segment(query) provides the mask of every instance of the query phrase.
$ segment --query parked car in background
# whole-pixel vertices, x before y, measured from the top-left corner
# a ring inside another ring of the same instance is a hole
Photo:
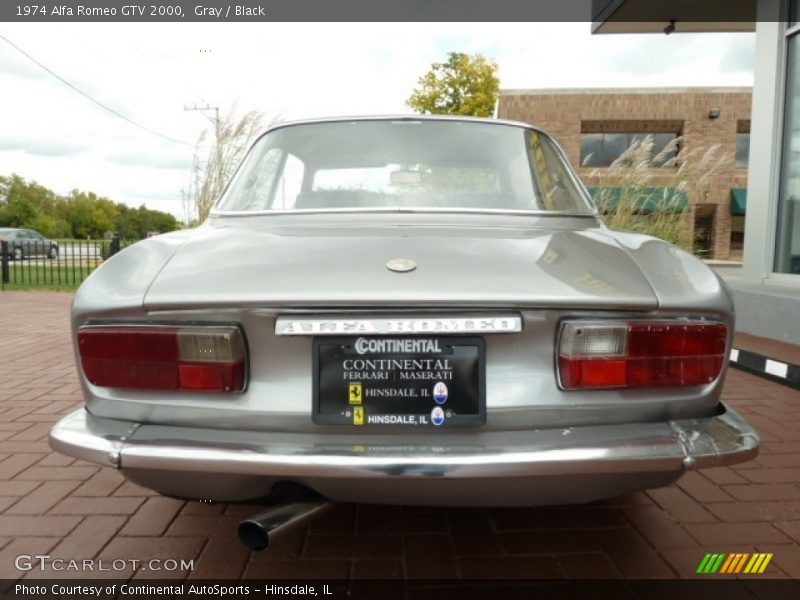
[[[173,496],[228,501],[260,498],[280,482],[300,483],[334,500],[384,503],[502,506],[585,502],[673,482],[689,470],[747,461],[756,455],[760,439],[748,422],[720,399],[733,333],[733,304],[729,291],[710,268],[687,252],[656,238],[609,230],[556,143],[543,132],[526,124],[492,120],[416,116],[313,121],[276,125],[255,143],[204,226],[143,240],[111,258],[82,284],[72,307],[72,330],[85,405],[56,424],[49,437],[53,448],[73,457],[119,468],[134,482]]]
[[[36,231],[28,229],[8,228],[0,228],[0,242],[5,241],[8,243],[7,250],[10,258],[14,260],[21,260],[27,257],[46,257],[52,259],[58,258],[59,252],[59,247],[58,243],[45,237]]]

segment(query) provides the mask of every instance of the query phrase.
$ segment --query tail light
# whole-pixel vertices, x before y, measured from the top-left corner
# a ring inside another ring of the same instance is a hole
[[[78,330],[78,343],[82,366],[87,379],[94,385],[103,387],[174,391],[239,392],[245,388],[246,353],[242,332],[237,327],[207,326],[85,326]]]
[[[699,321],[590,321],[570,320],[562,323],[558,349],[559,382],[562,388],[567,390],[580,389],[629,388],[703,385],[714,381],[720,374],[724,363],[728,328],[724,324]]]

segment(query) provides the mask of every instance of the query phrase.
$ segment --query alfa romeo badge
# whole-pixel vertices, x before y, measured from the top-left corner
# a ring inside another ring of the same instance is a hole
[[[388,261],[386,265],[389,270],[396,272],[408,272],[412,271],[417,268],[417,263],[410,259],[401,258],[397,258]]]

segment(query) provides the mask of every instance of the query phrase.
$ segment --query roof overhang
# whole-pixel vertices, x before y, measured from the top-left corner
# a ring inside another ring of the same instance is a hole
[[[754,31],[756,18],[756,0],[705,0],[701,2],[694,0],[592,0],[592,33],[666,33],[665,29],[674,22],[674,32],[723,32]]]

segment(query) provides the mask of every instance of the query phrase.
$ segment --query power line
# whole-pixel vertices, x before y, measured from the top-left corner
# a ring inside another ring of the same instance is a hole
[[[0,33],[0,38],[31,61],[51,75],[76,92],[115,116],[146,132],[171,142],[192,147],[195,147],[195,144],[176,139],[149,128],[139,123],[111,108],[80,89],[59,75],[4,36]]]

